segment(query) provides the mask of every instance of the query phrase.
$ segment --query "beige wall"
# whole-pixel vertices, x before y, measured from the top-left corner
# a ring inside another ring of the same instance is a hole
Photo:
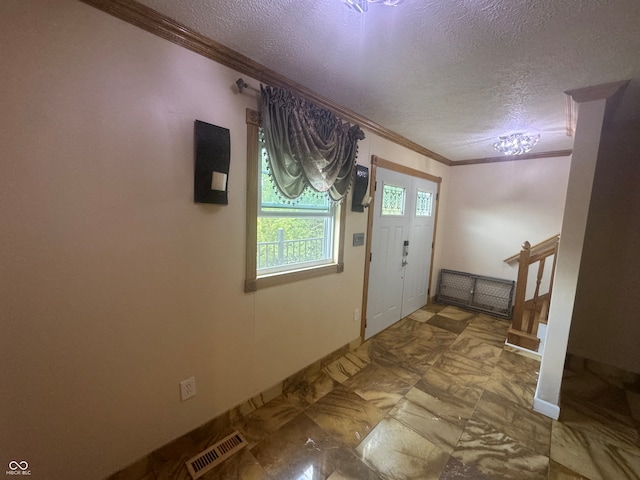
[[[571,157],[561,157],[463,166],[452,168],[449,177],[451,186],[446,207],[448,220],[442,232],[447,244],[442,261],[442,267],[477,274],[515,280],[517,276],[517,265],[506,264],[503,260],[519,252],[521,244],[527,239],[532,245],[559,233],[561,228]]]
[[[639,161],[640,153],[640,122],[636,121],[621,125],[615,124],[604,130],[599,150],[583,253],[568,346],[569,352],[640,374],[640,357],[638,353],[640,298],[637,290],[640,283],[640,167]]]
[[[0,337],[0,462],[28,460],[34,478],[69,479],[102,478],[358,337],[360,325],[353,321],[353,311],[362,305],[364,247],[351,247],[351,234],[366,231],[366,214],[347,213],[345,273],[244,294],[243,290],[245,245],[245,109],[258,107],[255,95],[236,95],[231,87],[240,74],[73,0],[5,0],[0,3],[0,109],[1,188],[0,277],[1,332]],[[230,205],[193,205],[193,123],[195,118],[231,129]],[[443,177],[447,168],[369,133],[360,147],[359,163],[370,165],[371,153]],[[183,404],[179,399],[178,382],[193,375],[196,379],[198,395]]]

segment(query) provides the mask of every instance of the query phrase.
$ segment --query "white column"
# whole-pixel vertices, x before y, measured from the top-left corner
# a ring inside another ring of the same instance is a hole
[[[553,294],[550,306],[544,352],[541,364],[539,378],[534,400],[534,410],[556,419],[560,412],[560,391],[578,281],[588,215],[604,118],[608,100],[623,93],[628,81],[624,81],[566,92],[579,106],[575,135],[560,242]]]

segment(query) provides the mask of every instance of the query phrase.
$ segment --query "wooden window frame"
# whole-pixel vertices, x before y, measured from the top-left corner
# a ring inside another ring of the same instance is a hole
[[[259,135],[260,117],[259,112],[251,109],[246,109],[247,137],[247,163],[246,186],[246,261],[245,292],[254,292],[260,289],[336,273],[342,273],[344,269],[344,249],[346,214],[346,200],[341,203],[337,222],[334,226],[334,247],[337,251],[336,261],[331,264],[298,269],[293,268],[289,271],[275,273],[259,277],[257,275],[257,229],[258,207],[258,182],[260,174],[259,149]]]

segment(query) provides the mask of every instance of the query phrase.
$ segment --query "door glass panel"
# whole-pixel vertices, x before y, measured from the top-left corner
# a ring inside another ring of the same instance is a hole
[[[400,216],[404,215],[406,193],[406,189],[401,187],[386,184],[383,186],[381,215],[386,216]]]
[[[416,201],[416,216],[432,216],[432,202],[433,194],[430,192],[418,191]]]

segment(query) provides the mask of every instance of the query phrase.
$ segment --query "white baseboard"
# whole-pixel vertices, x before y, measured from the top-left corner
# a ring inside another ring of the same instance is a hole
[[[534,411],[556,420],[559,418],[560,410],[559,406],[537,397],[534,397],[533,406]]]

